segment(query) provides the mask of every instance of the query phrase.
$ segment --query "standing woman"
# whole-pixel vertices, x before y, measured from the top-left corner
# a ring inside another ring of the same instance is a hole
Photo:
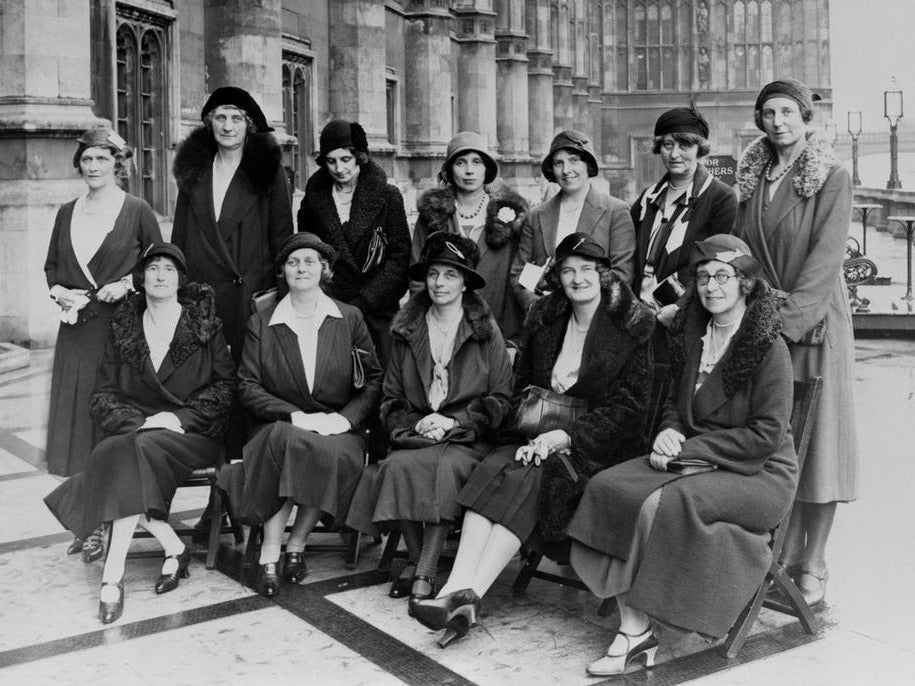
[[[708,123],[696,109],[679,107],[665,112],[656,120],[653,153],[659,154],[667,172],[658,183],[644,190],[630,209],[636,233],[635,272],[633,288],[643,301],[653,308],[661,325],[655,333],[661,333],[670,326],[677,308],[674,302],[690,279],[689,261],[693,244],[713,234],[732,232],[737,206],[737,197],[733,190],[711,175],[699,161],[710,152]],[[667,358],[666,345],[656,347],[656,354]],[[677,280],[673,287],[666,284],[655,294],[656,289],[671,277]]]
[[[355,528],[370,532],[373,523],[399,522],[408,550],[408,565],[389,590],[392,597],[411,596],[411,602],[434,596],[438,560],[448,531],[463,511],[456,501],[458,493],[478,463],[492,447],[494,435],[504,421],[509,408],[512,371],[504,340],[484,301],[476,291],[486,284],[475,268],[478,258],[476,244],[466,238],[439,232],[428,238],[422,260],[410,267],[410,277],[425,280],[427,288],[412,297],[392,323],[393,348],[384,381],[380,420],[389,433],[393,451],[373,470],[365,470],[347,522]]]
[[[478,293],[487,302],[505,340],[520,342],[523,313],[512,292],[510,281],[510,268],[518,247],[520,231],[528,211],[527,201],[503,184],[492,184],[498,175],[498,164],[487,151],[486,141],[476,132],[460,132],[449,142],[445,159],[439,175],[444,186],[424,192],[417,202],[418,217],[413,232],[412,262],[419,262],[427,237],[438,231],[465,236],[477,244],[480,254],[478,270],[487,283]],[[426,288],[424,282],[413,280],[409,288],[414,293]]]
[[[72,162],[88,187],[85,194],[61,207],[57,214],[44,267],[51,297],[61,309],[61,315],[52,373],[46,456],[49,473],[68,477],[83,470],[93,447],[102,438],[89,412],[91,394],[95,386],[97,368],[109,333],[109,323],[116,306],[133,288],[130,273],[140,254],[151,243],[161,239],[159,226],[152,210],[146,202],[121,190],[117,183],[127,175],[126,161],[133,155],[124,140],[105,123],[88,130],[76,140],[79,144]],[[71,555],[82,551],[83,560],[90,563],[105,554],[101,538],[97,533],[86,541],[74,540],[68,550]]]
[[[184,256],[175,245],[158,242],[145,249],[133,274],[138,294],[122,302],[112,318],[109,337],[98,371],[98,381],[91,403],[92,416],[107,436],[90,454],[85,470],[62,484],[45,498],[45,503],[60,522],[77,536],[84,537],[102,522],[111,522],[111,537],[100,589],[99,618],[105,625],[119,619],[124,607],[123,575],[129,546],[137,524],[148,530],[164,548],[165,560],[154,588],[157,595],[176,589],[180,578],[187,577],[190,553],[167,521],[175,490],[194,469],[213,465],[220,459],[222,435],[235,389],[235,371],[214,307],[212,290],[208,285],[188,284]]]
[[[363,467],[364,437],[359,430],[376,411],[381,393],[381,372],[370,337],[359,309],[331,299],[322,291],[331,276],[335,254],[332,248],[309,232],[290,235],[277,259],[277,303],[251,317],[239,372],[239,396],[258,425],[244,449],[244,460],[231,466],[228,473],[230,498],[243,522],[263,526],[258,592],[273,597],[280,589],[278,566],[283,533],[293,508],[298,508],[283,560],[282,579],[296,584],[307,575],[303,554],[307,538],[323,513],[339,519],[344,516]]]
[[[407,291],[411,241],[402,198],[397,188],[389,184],[383,170],[368,157],[368,142],[363,128],[356,122],[333,120],[326,125],[320,135],[320,151],[316,161],[320,167],[308,181],[298,213],[298,230],[314,233],[336,250],[338,257],[328,295],[362,310],[383,368],[387,363],[391,344],[389,328],[401,297]]]
[[[818,375],[823,378],[823,388],[782,558],[809,604],[823,601],[828,574],[825,550],[838,502],[854,501],[857,495],[858,451],[854,406],[854,341],[851,315],[843,275],[844,248],[850,225],[852,197],[851,180],[824,136],[809,125],[813,115],[813,96],[807,85],[788,78],[765,85],[756,100],[755,123],[766,134],[749,146],[738,166],[739,209],[735,234],[744,239],[762,264],[765,276],[775,288],[796,381],[806,381]]]
[[[483,596],[524,542],[543,551],[550,543],[564,552],[565,530],[587,479],[605,467],[630,458],[644,449],[643,426],[652,378],[648,345],[655,321],[651,312],[613,272],[601,246],[583,233],[572,233],[556,248],[556,262],[546,278],[552,292],[535,303],[527,319],[514,405],[520,406],[525,388],[534,386],[581,405],[577,416],[569,416],[553,428],[537,426],[538,433],[525,443],[510,434],[508,443],[490,453],[474,472],[457,501],[466,508],[459,548],[449,579],[436,599],[417,603],[413,611],[418,620],[431,629],[449,628],[441,645],[468,632]]]

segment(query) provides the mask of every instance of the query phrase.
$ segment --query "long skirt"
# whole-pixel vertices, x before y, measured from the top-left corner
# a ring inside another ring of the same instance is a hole
[[[198,434],[182,434],[162,429],[116,435],[105,439],[92,451],[85,470],[65,482],[44,498],[45,503],[63,526],[80,538],[86,538],[100,523],[140,514],[159,519],[167,518],[175,491],[194,469],[215,465],[221,454],[221,444]]]
[[[109,322],[115,306],[101,303],[89,303],[87,311],[98,315],[83,323],[75,325],[60,323],[53,362],[46,449],[46,457],[49,473],[64,476],[70,476],[82,471],[87,465],[91,451],[102,438],[102,434],[93,421],[89,411],[91,395],[95,389],[98,364],[103,353],[110,329]]]
[[[457,496],[478,464],[488,451],[488,446],[442,443],[426,447],[394,450],[383,461],[364,470],[352,502],[347,520],[348,525],[361,531],[372,532],[375,525],[396,520],[408,520],[428,523],[453,522],[461,516],[463,509],[457,502]]]
[[[505,527],[523,542],[527,541],[535,529],[538,518],[538,504],[543,473],[543,468],[532,463],[525,466],[514,459],[519,445],[513,444],[499,447],[487,456],[473,474],[458,498],[459,504]]]
[[[253,525],[261,525],[275,515],[287,499],[305,507],[315,507],[337,519],[345,515],[363,467],[365,444],[363,436],[356,432],[325,436],[296,427],[290,423],[278,421],[261,428],[244,447],[244,460],[224,468],[218,482],[228,493],[234,511],[243,522]]]

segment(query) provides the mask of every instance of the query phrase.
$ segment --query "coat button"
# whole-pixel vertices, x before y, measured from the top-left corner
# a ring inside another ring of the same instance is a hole
[[[236,286],[241,286],[244,282],[242,277],[236,277],[233,282]]]

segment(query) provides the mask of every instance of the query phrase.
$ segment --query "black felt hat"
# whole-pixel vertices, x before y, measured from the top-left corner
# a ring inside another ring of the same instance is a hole
[[[663,112],[657,119],[654,131],[655,137],[675,133],[692,133],[708,140],[709,132],[709,125],[705,118],[694,108],[680,107]]]
[[[348,148],[358,152],[368,153],[368,143],[366,134],[363,128],[359,123],[341,119],[337,119],[327,123],[321,131],[319,139],[319,154],[316,159],[317,163],[322,166],[326,155],[334,150],[341,148]]]
[[[258,133],[271,132],[275,130],[268,125],[265,115],[253,97],[244,89],[233,86],[226,86],[215,89],[201,109],[201,120],[205,119],[212,110],[220,106],[233,106],[244,111],[253,121]]]
[[[411,265],[408,271],[409,277],[415,281],[424,281],[430,265],[437,263],[450,265],[459,269],[464,273],[465,285],[468,290],[474,290],[484,287],[486,283],[485,278],[476,271],[479,260],[479,249],[475,242],[460,235],[440,231],[432,234],[428,237],[422,251],[421,260]]]
[[[276,271],[280,271],[291,253],[295,252],[296,250],[309,248],[313,249],[326,259],[332,267],[337,258],[337,254],[334,248],[320,239],[316,234],[309,232],[299,232],[293,234],[286,239],[277,255],[275,263]]]

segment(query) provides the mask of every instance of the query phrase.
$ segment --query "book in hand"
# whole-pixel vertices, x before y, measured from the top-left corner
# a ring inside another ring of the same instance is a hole
[[[685,288],[674,273],[669,276],[659,283],[652,292],[652,296],[661,307],[668,305],[675,304],[685,291]]]
[[[667,465],[667,471],[678,474],[687,475],[702,473],[715,470],[719,467],[715,464],[698,458],[673,458]]]

